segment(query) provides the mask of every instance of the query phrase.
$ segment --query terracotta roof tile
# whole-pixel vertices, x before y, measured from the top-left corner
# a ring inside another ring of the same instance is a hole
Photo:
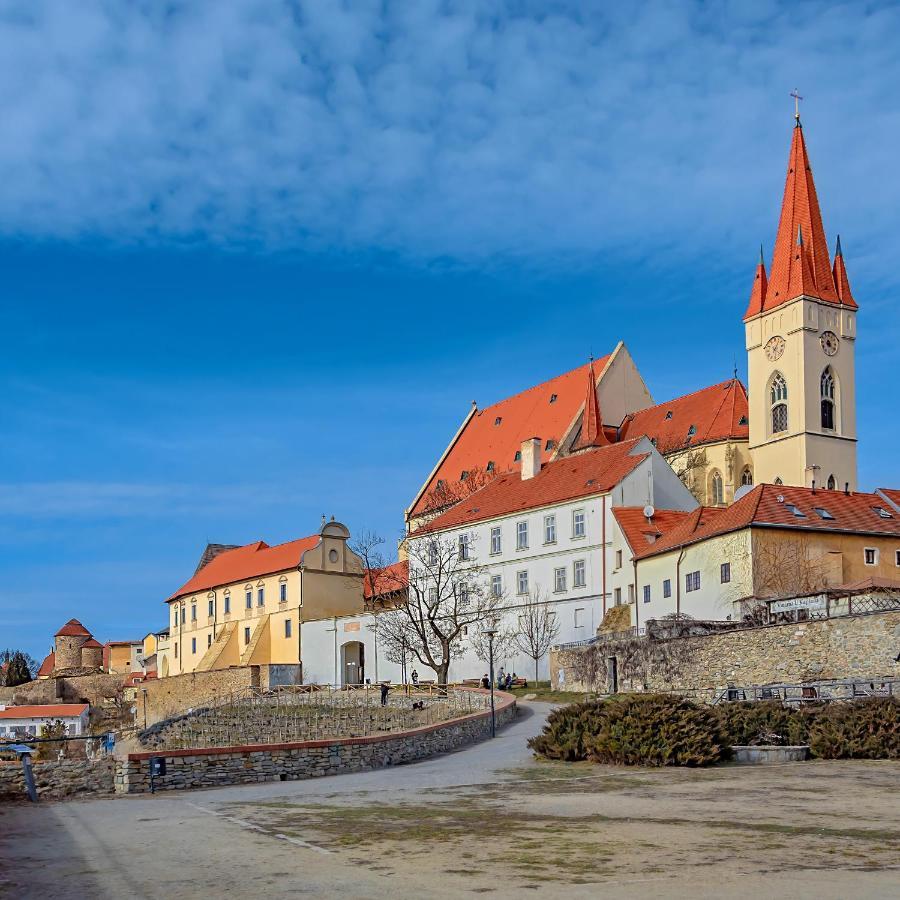
[[[690,515],[688,511],[657,509],[649,522],[645,516],[642,507],[615,507],[612,512],[629,546],[634,552],[638,552],[655,543],[663,536],[680,524]]]
[[[731,380],[714,385],[637,412],[626,417],[619,431],[623,439],[645,435],[651,438],[660,452],[664,454],[677,450],[728,439],[749,440],[747,391],[738,379]]]
[[[224,585],[292,569],[298,568],[303,554],[317,545],[321,536],[317,534],[274,546],[259,541],[221,553],[209,562],[168,599],[173,600],[184,595],[205,591]]]
[[[90,637],[91,635],[89,631],[76,619],[71,619],[57,632],[55,636],[83,636]]]
[[[367,570],[364,582],[364,599],[389,595],[407,587],[409,567],[408,561],[399,561],[382,567]]]
[[[92,637],[86,641],[82,644],[82,648],[101,648],[104,646]]]
[[[447,484],[459,483],[463,472],[486,468],[491,462],[497,474],[520,470],[520,463],[514,458],[523,441],[533,436],[542,438],[542,461],[546,462],[552,457],[555,447],[547,448],[547,441],[552,441],[557,446],[578,414],[585,397],[584,384],[590,367],[588,363],[476,412],[469,419],[415,503],[411,515],[421,514],[427,507],[427,496],[441,480]],[[595,371],[602,372],[611,356],[607,355],[596,361]]]
[[[876,494],[858,492],[849,494],[843,492],[779,485],[761,484],[726,508],[698,508],[683,522],[636,556],[641,559],[707,538],[748,527],[772,527],[831,532],[846,532],[900,537],[900,514],[888,508],[884,500]],[[829,516],[822,516],[817,510],[825,510]],[[878,509],[884,509],[887,517],[880,515]]]
[[[415,534],[442,530],[544,506],[608,492],[650,454],[638,451],[639,440],[629,440],[610,446],[589,450],[577,455],[561,458],[545,465],[533,478],[522,480],[520,473],[509,473],[499,476],[475,493],[419,529]]]
[[[37,675],[42,677],[50,675],[55,667],[55,652],[51,651],[43,660],[39,669]]]
[[[52,718],[75,717],[79,716],[89,709],[89,704],[48,704],[46,705],[33,705],[7,706],[5,710],[0,710],[0,719],[35,718],[43,719]]]

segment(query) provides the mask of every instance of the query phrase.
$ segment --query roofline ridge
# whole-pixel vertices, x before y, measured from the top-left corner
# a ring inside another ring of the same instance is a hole
[[[723,388],[731,382],[736,382],[740,383],[746,394],[746,389],[741,380],[733,377],[722,382],[715,383],[679,396],[667,401],[660,402],[633,412],[626,415],[626,418],[631,415],[633,417],[647,411],[661,407],[667,406],[679,401],[684,400],[710,390],[718,388]]]

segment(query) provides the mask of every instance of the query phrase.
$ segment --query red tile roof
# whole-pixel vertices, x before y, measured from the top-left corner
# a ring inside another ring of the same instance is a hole
[[[888,500],[892,504],[900,510],[900,490],[887,488],[879,488],[877,493],[883,494]]]
[[[220,586],[298,568],[303,554],[317,545],[321,536],[317,534],[300,539],[273,546],[260,541],[221,553],[201,569],[168,599],[173,600],[187,594],[210,590]]]
[[[5,710],[0,710],[0,719],[36,718],[41,719],[54,718],[77,717],[89,709],[89,704],[50,704],[46,705],[33,705],[7,706]]]
[[[788,302],[803,294],[828,302],[856,308],[842,263],[834,270],[831,264],[822,219],[800,120],[793,130],[788,168],[780,218],[768,283],[763,291],[758,292],[756,284],[744,319]]]
[[[846,532],[900,537],[900,514],[888,508],[884,500],[876,494],[844,492],[779,485],[761,484],[726,508],[699,508],[690,514],[686,520],[672,529],[653,545],[635,554],[638,558],[647,557],[707,538],[748,527],[771,527],[830,532]],[[816,508],[826,510],[832,518],[824,518],[816,512]],[[876,511],[880,508],[885,509],[891,517],[885,519]],[[791,507],[796,508],[803,516],[796,516]]]
[[[55,667],[55,652],[51,651],[43,660],[39,669],[37,675],[41,677],[50,675]]]
[[[655,510],[652,520],[648,521],[643,511],[644,507],[615,507],[612,512],[630,548],[635,552],[640,552],[657,541],[675,527],[683,522],[691,514],[686,511],[659,509]]]
[[[497,474],[520,470],[520,463],[514,459],[524,440],[537,435],[542,439],[542,461],[546,462],[553,456],[554,448],[547,449],[548,439],[558,445],[578,414],[585,397],[584,386],[590,364],[586,364],[472,414],[461,430],[415,502],[410,514],[419,515],[427,509],[427,497],[440,481],[452,485],[459,483],[463,472],[486,469],[490,461]],[[596,361],[595,371],[602,373],[611,356],[607,355]]]
[[[508,514],[608,492],[645,459],[650,454],[643,452],[634,452],[639,444],[639,440],[630,440],[605,447],[589,450],[577,455],[561,458],[546,465],[532,478],[523,481],[519,473],[507,473],[498,477],[418,530],[416,534],[442,530],[489,519]]]
[[[597,381],[592,361],[588,370],[585,388],[585,398],[579,435],[573,449],[581,449],[589,447],[599,447],[608,445],[610,442],[605,433],[596,390]]]
[[[664,454],[677,450],[728,439],[749,440],[747,391],[739,380],[732,379],[637,412],[626,417],[620,429],[622,438],[633,438],[645,435],[654,440],[658,450]]]
[[[90,637],[91,635],[89,631],[76,619],[71,619],[57,632],[55,636],[83,636]]]
[[[82,644],[82,648],[101,648],[104,646],[92,637],[86,641]]]
[[[364,599],[389,595],[407,587],[409,567],[408,561],[399,561],[382,567],[367,570],[364,580]]]

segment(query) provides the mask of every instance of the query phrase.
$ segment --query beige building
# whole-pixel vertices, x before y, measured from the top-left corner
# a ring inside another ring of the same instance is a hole
[[[157,643],[157,669],[159,677],[236,666],[276,663],[302,663],[302,623],[363,612],[363,563],[348,547],[349,530],[333,520],[324,524],[318,534],[272,547],[261,541],[241,547],[224,547],[220,544],[215,552],[205,552],[193,577],[169,598],[169,634],[166,643]]]

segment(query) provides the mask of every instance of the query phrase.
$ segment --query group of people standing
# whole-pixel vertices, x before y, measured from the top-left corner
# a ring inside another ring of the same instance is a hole
[[[516,673],[511,674],[507,672],[501,667],[496,678],[496,688],[499,690],[509,690],[512,685],[517,679]],[[489,689],[491,685],[489,674],[485,673],[481,680],[481,684],[482,688]]]

